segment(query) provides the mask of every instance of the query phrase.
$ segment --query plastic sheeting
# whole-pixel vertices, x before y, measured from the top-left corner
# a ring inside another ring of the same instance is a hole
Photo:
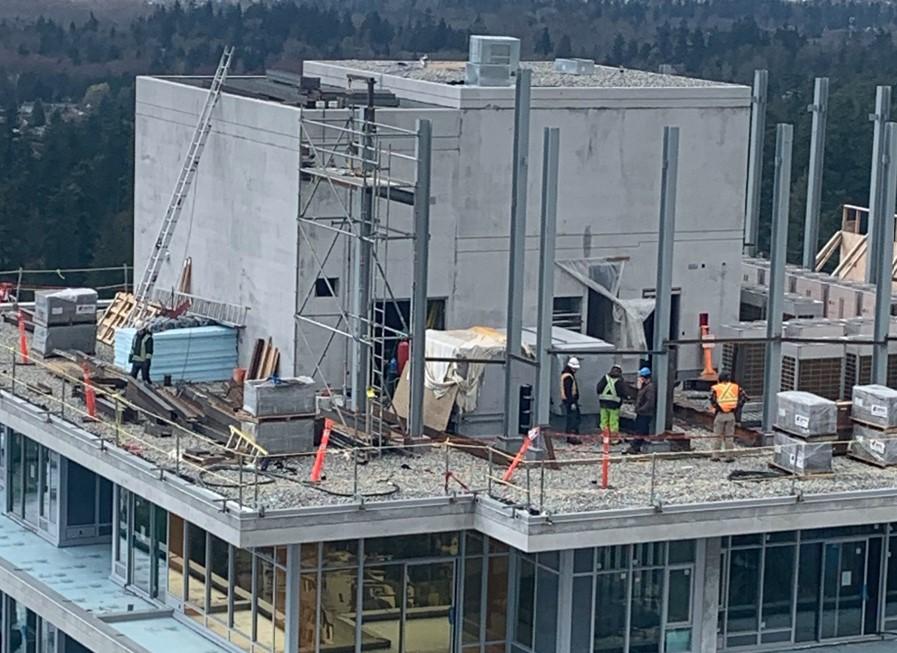
[[[151,368],[151,380],[160,382],[166,375],[171,375],[173,381],[188,381],[192,382],[228,380],[237,364],[237,329],[219,326],[201,327],[169,330],[153,334],[154,351]],[[132,328],[121,328],[116,331],[114,346],[114,365],[121,370],[130,371],[131,366],[128,360],[136,330]]]
[[[622,299],[618,297],[623,268],[622,262],[591,259],[574,259],[570,260],[557,261],[556,265],[563,271],[590,289],[609,300],[613,306],[613,318],[616,326],[613,342],[619,349],[648,351],[643,322],[653,312],[655,304],[654,299]]]
[[[489,327],[473,327],[465,330],[438,331],[428,329],[426,337],[426,354],[427,358],[503,359],[506,339],[504,335]],[[455,403],[459,411],[463,413],[473,412],[476,408],[480,384],[487,364],[481,363],[453,362],[426,362],[425,385],[439,399],[456,386],[458,391]]]

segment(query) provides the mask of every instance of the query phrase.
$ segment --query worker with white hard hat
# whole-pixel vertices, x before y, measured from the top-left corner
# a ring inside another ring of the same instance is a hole
[[[560,376],[560,389],[561,401],[565,409],[566,421],[566,426],[565,430],[568,435],[568,443],[579,443],[579,439],[574,436],[579,434],[581,415],[579,403],[579,391],[575,373],[582,367],[577,357],[570,357]]]

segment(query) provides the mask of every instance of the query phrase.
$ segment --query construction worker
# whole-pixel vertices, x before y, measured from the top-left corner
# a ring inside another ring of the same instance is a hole
[[[720,372],[718,382],[711,389],[710,402],[715,411],[715,415],[713,425],[714,435],[712,460],[720,460],[720,450],[725,451],[725,462],[730,462],[734,460],[728,452],[734,448],[734,434],[736,422],[736,414],[739,413],[747,398],[740,386],[731,380],[731,374],[727,372]]]
[[[650,368],[644,367],[639,370],[639,374],[635,404],[635,410],[636,416],[635,425],[636,435],[645,436],[651,435],[651,429],[656,409],[656,388],[652,381],[652,376]],[[629,449],[623,453],[634,454],[641,453],[646,440],[640,436],[632,440]]]
[[[561,401],[564,406],[566,418],[565,430],[568,435],[568,443],[579,444],[579,439],[570,435],[579,435],[580,429],[581,413],[579,403],[579,394],[576,373],[580,368],[580,361],[575,357],[570,357],[560,377],[560,389]]]
[[[622,376],[622,369],[619,364],[614,364],[608,373],[598,382],[596,389],[599,400],[599,427],[601,431],[608,430],[612,434],[619,433],[619,424],[620,408],[623,399],[629,397],[630,393]]]
[[[150,375],[150,370],[153,353],[153,338],[152,334],[146,327],[142,327],[136,332],[132,345],[129,361],[132,365],[131,372],[131,376],[136,379],[139,372],[144,383],[151,384]]]

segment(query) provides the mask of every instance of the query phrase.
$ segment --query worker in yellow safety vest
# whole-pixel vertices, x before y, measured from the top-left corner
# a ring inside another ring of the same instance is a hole
[[[624,398],[630,397],[631,392],[622,376],[622,369],[620,365],[614,364],[609,372],[597,383],[596,390],[599,401],[599,428],[603,431],[608,430],[612,435],[619,432],[620,407]]]
[[[566,422],[565,431],[568,435],[567,442],[573,444],[579,444],[580,440],[574,436],[579,434],[580,430],[581,414],[579,402],[579,391],[575,373],[580,369],[580,363],[577,357],[570,357],[560,377],[560,397],[565,410]]]
[[[715,412],[713,424],[714,435],[712,460],[719,460],[721,450],[728,452],[734,447],[734,432],[738,415],[747,398],[740,386],[732,381],[730,373],[721,371],[718,383],[711,387],[710,402]],[[727,452],[725,462],[730,462],[734,460]]]
[[[150,375],[150,370],[154,349],[153,338],[152,334],[145,326],[137,331],[134,337],[130,354],[129,361],[132,365],[131,372],[131,376],[136,379],[139,373],[144,383],[151,384]]]

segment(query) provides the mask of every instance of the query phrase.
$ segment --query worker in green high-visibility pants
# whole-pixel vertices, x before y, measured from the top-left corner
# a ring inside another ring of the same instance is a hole
[[[630,392],[622,376],[622,368],[615,363],[610,370],[598,383],[596,389],[599,400],[599,427],[602,432],[608,431],[611,435],[619,433],[620,423],[620,409],[623,399],[629,396]]]

